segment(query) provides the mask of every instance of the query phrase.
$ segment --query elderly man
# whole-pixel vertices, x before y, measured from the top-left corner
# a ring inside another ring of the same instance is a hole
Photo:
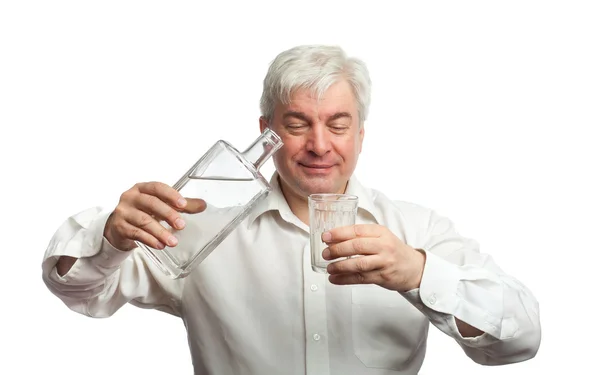
[[[365,186],[353,175],[361,150],[370,100],[370,79],[366,66],[358,59],[348,57],[340,48],[328,46],[300,46],[280,53],[270,66],[264,84],[259,122],[261,131],[270,127],[283,141],[283,147],[273,156],[276,170],[271,180],[274,189],[208,258],[186,278],[173,280],[159,271],[133,241],[164,249],[177,243],[157,220],[164,220],[177,228],[183,227],[181,212],[202,212],[206,206],[201,200],[185,199],[174,189],[160,182],[139,183],[123,194],[115,210],[92,208],[71,217],[58,229],[46,252],[43,263],[43,278],[49,289],[74,311],[94,317],[108,317],[127,303],[146,308],[153,308],[181,317],[187,329],[196,374],[416,374],[424,359],[429,322],[454,339],[474,362],[486,365],[509,364],[533,358],[538,350],[541,333],[537,300],[522,283],[502,271],[473,241],[459,236],[450,220],[425,207],[389,198],[378,191]],[[333,229],[322,237],[328,245],[322,256],[327,259],[344,258],[328,266],[328,275],[312,271],[310,261],[307,197],[313,193],[345,193],[359,196],[357,225]],[[264,259],[269,259],[270,266],[265,268]]]

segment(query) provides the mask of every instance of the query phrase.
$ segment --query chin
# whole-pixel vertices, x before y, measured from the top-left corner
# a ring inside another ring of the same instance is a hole
[[[300,181],[299,187],[307,196],[311,194],[319,194],[336,193],[339,189],[336,188],[336,184],[330,181],[316,181],[314,178],[309,181]]]

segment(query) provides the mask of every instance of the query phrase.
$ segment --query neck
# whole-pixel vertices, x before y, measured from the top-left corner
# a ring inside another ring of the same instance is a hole
[[[308,197],[303,195],[298,194],[294,191],[282,181],[280,177],[278,177],[278,182],[283,195],[291,210],[294,215],[307,225],[309,225],[309,218]],[[344,187],[339,193],[344,193],[347,187],[348,182]]]
[[[300,195],[296,193],[291,189],[284,183],[283,183],[279,177],[278,182],[281,190],[285,199],[293,214],[297,217],[304,223],[309,226],[309,223],[308,198]]]

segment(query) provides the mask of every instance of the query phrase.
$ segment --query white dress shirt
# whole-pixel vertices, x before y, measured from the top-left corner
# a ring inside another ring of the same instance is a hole
[[[431,210],[408,202],[390,200],[380,192],[363,187],[354,176],[350,181],[346,192],[360,197],[357,223],[377,223],[385,226],[408,245],[425,250],[426,262],[420,288],[404,293],[394,292],[375,285],[336,286],[328,282],[327,275],[314,272],[310,265],[309,228],[292,213],[280,190],[276,173],[271,180],[274,189],[226,239],[186,278],[174,280],[163,274],[139,248],[126,252],[113,248],[102,235],[110,211],[97,207],[79,213],[66,220],[51,239],[43,261],[43,278],[48,288],[72,310],[96,318],[109,317],[125,304],[156,309],[181,317],[187,329],[195,374],[321,374],[342,375],[365,374],[416,374],[424,360],[429,323],[455,339],[469,357],[477,363],[492,365],[526,360],[536,355],[541,335],[537,300],[524,285],[502,271],[489,256],[480,253],[476,242],[460,236],[450,221]],[[485,333],[476,338],[463,338],[457,329],[454,316]],[[79,258],[67,274],[59,277],[55,267],[58,257],[64,255]]]

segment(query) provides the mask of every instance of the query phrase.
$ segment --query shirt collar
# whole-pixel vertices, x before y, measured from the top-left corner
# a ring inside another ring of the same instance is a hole
[[[274,172],[269,182],[272,190],[266,197],[258,203],[248,216],[248,229],[258,217],[267,212],[272,211],[278,211],[282,218],[288,221],[294,221],[295,216],[292,212],[281,190],[278,173]],[[356,176],[352,175],[348,183],[346,190],[346,194],[354,195],[358,197],[358,201],[359,217],[362,213],[369,215],[378,223],[380,223],[378,212],[374,204],[374,195],[371,190],[366,188],[361,184]]]

